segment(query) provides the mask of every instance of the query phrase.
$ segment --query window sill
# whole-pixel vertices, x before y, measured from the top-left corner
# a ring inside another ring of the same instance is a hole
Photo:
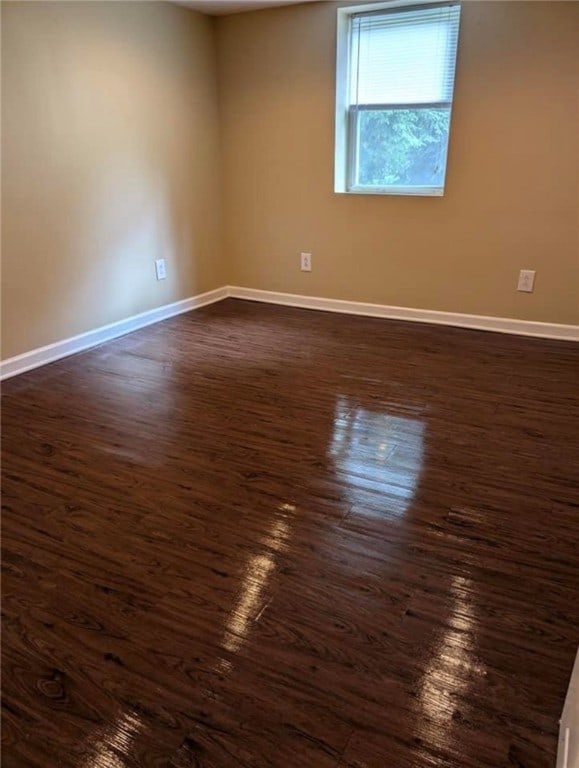
[[[345,189],[336,189],[335,192],[341,194],[370,195],[416,196],[429,197],[442,197],[444,194],[444,188],[421,187],[387,187],[383,188],[377,187],[352,187]]]

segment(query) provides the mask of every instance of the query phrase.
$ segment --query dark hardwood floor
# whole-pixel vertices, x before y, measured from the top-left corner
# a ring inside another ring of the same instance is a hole
[[[579,347],[568,343],[321,313],[228,300],[8,381],[3,387],[3,767],[77,768],[194,767],[311,768],[554,767],[559,718],[579,638]]]

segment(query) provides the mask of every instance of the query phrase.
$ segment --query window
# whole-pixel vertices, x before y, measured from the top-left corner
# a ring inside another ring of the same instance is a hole
[[[444,191],[460,13],[460,6],[456,3],[396,6],[391,3],[368,11],[356,8],[338,10],[338,54],[337,71],[335,191],[339,192],[410,195],[442,195]]]

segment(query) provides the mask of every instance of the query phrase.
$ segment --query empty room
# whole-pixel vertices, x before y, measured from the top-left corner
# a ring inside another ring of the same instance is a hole
[[[374,2],[302,0],[1,0],[2,556],[2,766],[19,768],[579,768],[579,2],[540,0],[378,0]]]

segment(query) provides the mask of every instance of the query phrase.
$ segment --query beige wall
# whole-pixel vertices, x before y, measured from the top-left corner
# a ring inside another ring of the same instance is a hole
[[[2,214],[3,358],[92,329],[128,316],[223,285],[226,279],[222,257],[219,177],[218,118],[214,25],[209,18],[172,4],[120,2],[14,2],[2,4]],[[154,258],[167,258],[168,280],[155,281]]]
[[[336,3],[326,3],[235,15],[218,21],[226,248],[231,283],[257,288],[414,307],[564,323],[579,322],[579,155],[578,90],[579,2],[464,2],[446,194],[444,198],[426,198],[338,195],[333,193],[333,154]],[[520,268],[537,269],[536,292],[530,296],[515,291]],[[313,273],[299,272],[299,251],[313,252]]]
[[[443,199],[340,195],[333,192],[335,32],[336,3],[330,2],[242,14],[213,20],[176,5],[153,2],[44,2],[2,3],[2,354],[5,358],[225,284],[405,306],[566,323],[579,323],[579,207],[578,42],[579,2],[466,2],[464,6],[446,195]],[[536,292],[530,296],[514,290],[519,268],[537,269]],[[300,273],[298,261],[300,250],[313,251],[313,273]],[[156,282],[153,259],[164,256],[168,263],[168,280]]]

